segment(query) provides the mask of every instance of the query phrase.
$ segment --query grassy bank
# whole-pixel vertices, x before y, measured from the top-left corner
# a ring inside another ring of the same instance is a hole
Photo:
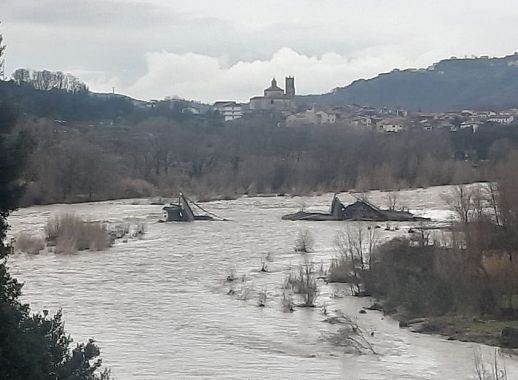
[[[418,318],[407,320],[397,315],[392,316],[400,320],[400,326],[409,328],[413,332],[427,334],[437,334],[443,336],[449,340],[456,340],[466,342],[473,342],[493,346],[508,348],[512,348],[502,340],[502,330],[506,328],[513,328],[518,329],[518,320],[498,320],[487,317],[464,316],[458,315],[448,315],[422,318]]]

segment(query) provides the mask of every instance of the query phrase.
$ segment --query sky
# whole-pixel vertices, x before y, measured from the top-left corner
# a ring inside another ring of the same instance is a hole
[[[518,8],[514,0],[196,0],[0,0],[0,32],[7,44],[5,69],[8,75],[18,68],[69,72],[86,82],[93,91],[114,91],[142,99],[162,99],[168,95],[208,102],[223,100],[247,101],[252,96],[260,95],[274,76],[282,84],[286,75],[295,76],[297,94],[323,93],[361,78],[369,78],[395,69],[427,67],[441,59],[476,55],[505,56],[518,51]]]

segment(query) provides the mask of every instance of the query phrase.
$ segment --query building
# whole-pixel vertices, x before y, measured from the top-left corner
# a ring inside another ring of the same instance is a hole
[[[241,118],[244,113],[243,105],[238,103],[234,101],[219,101],[214,103],[213,108],[218,111],[225,121],[230,121]]]
[[[503,114],[499,114],[501,115],[496,115],[488,118],[487,121],[490,122],[498,123],[504,125],[509,125],[514,121],[514,117],[513,115]]]
[[[275,78],[272,79],[271,86],[264,90],[264,96],[251,97],[249,107],[251,111],[287,112],[292,112],[296,110],[295,99],[295,92],[294,77],[285,77],[285,85],[286,89],[284,90],[278,86]]]
[[[293,127],[291,126],[312,125],[328,125],[335,124],[337,119],[336,113],[319,110],[313,108],[304,112],[289,115],[286,119],[286,126]]]
[[[376,127],[377,131],[382,132],[388,132],[395,133],[403,131],[407,129],[407,127],[405,124],[404,120],[389,119],[387,120],[382,120],[376,123]]]
[[[471,129],[473,133],[477,132],[477,131],[481,124],[477,122],[471,121],[467,121],[462,123],[461,122],[460,129]]]
[[[370,117],[366,116],[356,116],[351,119],[351,125],[355,127],[363,128],[368,129],[372,129],[373,121],[374,120]]]

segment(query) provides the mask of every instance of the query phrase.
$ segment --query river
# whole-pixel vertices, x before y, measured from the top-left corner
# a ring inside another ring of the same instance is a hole
[[[158,223],[162,206],[151,205],[149,200],[124,200],[68,205],[36,206],[17,210],[9,218],[13,235],[23,230],[41,234],[48,218],[61,213],[72,213],[92,219],[114,223],[130,220],[146,222],[146,233],[143,238],[119,241],[107,251],[60,255],[48,252],[33,256],[18,253],[8,260],[12,274],[24,282],[23,301],[30,302],[33,311],[63,309],[67,329],[78,342],[94,337],[101,348],[103,361],[117,379],[181,379],[185,378],[264,379],[474,379],[474,351],[480,349],[489,357],[495,349],[476,344],[449,341],[441,337],[417,334],[399,328],[397,322],[375,311],[359,312],[370,300],[341,295],[344,287],[320,282],[320,293],[316,309],[298,308],[292,313],[282,312],[280,302],[283,282],[290,270],[303,261],[302,255],[292,250],[298,231],[306,227],[314,237],[314,252],[309,254],[313,262],[327,265],[335,253],[335,236],[352,222],[292,222],[279,219],[284,214],[297,211],[302,202],[322,211],[328,208],[332,194],[308,197],[246,197],[231,201],[205,202],[204,207],[230,220],[225,222]],[[357,354],[331,344],[325,337],[336,331],[337,326],[324,322],[323,304],[331,315],[344,314],[351,317],[360,326],[376,353]],[[451,191],[450,186],[399,192],[400,202],[419,215],[432,217],[439,222],[445,222],[450,216],[443,196]],[[385,231],[385,223],[378,229],[380,241],[406,232],[412,223],[390,223],[398,231]],[[518,377],[518,360],[507,357],[505,362],[510,380]],[[245,284],[233,285],[224,281],[231,271],[246,276]],[[236,290],[248,289],[251,297],[244,301],[227,294],[232,285]],[[374,192],[369,197],[374,203],[383,204],[386,194]],[[266,307],[258,307],[258,292],[267,292]],[[346,204],[354,199],[344,193],[341,198]],[[268,273],[260,272],[263,260],[268,266]]]

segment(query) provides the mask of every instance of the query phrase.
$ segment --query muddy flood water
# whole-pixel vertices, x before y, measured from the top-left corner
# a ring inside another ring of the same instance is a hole
[[[340,231],[357,222],[302,222],[282,221],[280,216],[298,210],[302,201],[316,210],[328,210],[332,194],[310,197],[254,197],[204,203],[203,207],[231,220],[226,222],[158,223],[162,206],[151,205],[149,200],[126,200],[70,205],[37,206],[18,210],[9,217],[12,235],[24,231],[40,235],[48,218],[61,213],[71,213],[88,218],[113,223],[136,220],[147,223],[144,238],[117,242],[107,251],[59,255],[49,252],[34,256],[15,254],[8,260],[12,274],[25,283],[23,301],[30,302],[33,311],[63,309],[67,329],[78,342],[94,337],[101,348],[103,361],[116,379],[181,379],[185,378],[270,379],[474,379],[474,350],[481,349],[488,358],[495,349],[475,344],[449,341],[442,337],[417,334],[398,327],[398,323],[376,311],[359,314],[362,307],[371,305],[372,300],[345,296],[346,286],[319,281],[320,292],[316,308],[298,308],[292,313],[283,312],[281,305],[282,285],[290,271],[305,260],[293,248],[298,231],[305,227],[313,234],[315,245],[310,257],[317,266],[327,266],[336,253],[335,238]],[[399,192],[400,202],[418,215],[431,217],[440,224],[450,218],[443,195],[451,191],[448,186]],[[355,353],[330,341],[339,326],[325,322],[322,307],[325,303],[329,315],[346,314],[359,325],[375,352]],[[386,231],[384,222],[378,230],[381,241],[407,232],[412,223],[391,223],[398,231]],[[509,379],[518,379],[518,360],[506,356],[505,361]],[[387,194],[374,192],[368,198],[373,202],[384,206]],[[266,307],[257,307],[259,292],[267,292]],[[246,281],[225,282],[231,271]],[[346,193],[339,196],[345,204],[355,200]],[[268,272],[261,272],[262,261],[267,263]],[[244,291],[249,295],[247,300],[237,299]],[[235,294],[227,294],[232,287]]]

